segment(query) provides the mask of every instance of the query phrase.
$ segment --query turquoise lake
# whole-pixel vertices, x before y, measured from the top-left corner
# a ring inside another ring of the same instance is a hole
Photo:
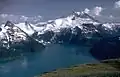
[[[0,77],[34,77],[35,75],[39,75],[45,72],[49,72],[54,70],[56,69],[70,67],[70,66],[79,64],[88,63],[98,62],[94,57],[93,58],[89,52],[90,47],[77,46],[71,45],[65,45],[53,44],[55,45],[50,45],[45,48],[44,50],[38,52],[32,53],[28,53],[30,54],[26,56],[16,60],[7,62],[5,63],[1,63],[0,66]]]

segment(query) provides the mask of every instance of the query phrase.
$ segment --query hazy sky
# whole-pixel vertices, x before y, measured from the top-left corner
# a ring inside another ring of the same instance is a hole
[[[114,12],[112,12],[114,9],[113,10],[115,2],[119,1],[117,0],[0,0],[0,13],[13,14],[22,15],[29,16],[33,16],[40,15],[44,17],[46,19],[53,19],[60,16],[69,14],[69,12],[70,14],[72,10],[81,11],[85,9],[85,8],[92,9],[97,6],[104,8],[104,9],[108,11],[105,11],[102,13],[107,14],[109,13],[119,15],[120,13],[120,12],[119,13],[117,12],[112,13]],[[119,10],[117,11],[120,11],[120,8]]]

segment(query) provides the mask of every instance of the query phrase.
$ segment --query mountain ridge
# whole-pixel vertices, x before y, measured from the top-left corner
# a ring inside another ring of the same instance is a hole
[[[41,44],[39,45],[41,46],[46,45],[50,43],[67,43],[71,44],[88,45],[92,45],[104,37],[117,36],[119,35],[120,28],[120,24],[112,23],[103,23],[105,24],[99,23],[101,22],[97,20],[93,17],[86,13],[82,12],[73,12],[72,14],[66,17],[60,18],[54,20],[50,20],[46,22],[41,22],[34,24],[29,23],[26,21],[25,23],[21,23],[15,24],[10,21],[7,21],[6,24],[2,24],[0,28],[0,37],[1,44],[2,46],[8,49],[10,48],[10,44],[13,43],[13,45],[15,40],[18,44],[22,41],[34,42]],[[32,41],[31,40],[32,38]]]

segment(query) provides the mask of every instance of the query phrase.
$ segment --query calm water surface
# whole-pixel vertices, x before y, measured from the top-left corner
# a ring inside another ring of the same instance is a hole
[[[41,74],[44,72],[52,71],[52,70],[65,67],[68,67],[75,64],[79,64],[93,62],[97,62],[97,60],[91,56],[88,52],[90,48],[90,47],[71,46],[66,45],[62,46],[64,45],[51,45],[47,47],[46,48],[46,49],[40,52],[33,53],[29,55],[26,57],[22,58],[18,60],[13,61],[2,64],[0,64],[0,77],[32,77],[36,75]]]

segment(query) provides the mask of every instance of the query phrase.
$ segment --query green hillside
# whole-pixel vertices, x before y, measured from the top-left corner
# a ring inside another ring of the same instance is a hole
[[[45,73],[39,76],[40,75],[34,77],[120,77],[120,59],[109,59],[111,60],[106,60],[99,62],[101,63],[91,64],[84,64],[76,66],[71,66],[73,67],[67,68],[59,69],[55,71],[47,73]]]

